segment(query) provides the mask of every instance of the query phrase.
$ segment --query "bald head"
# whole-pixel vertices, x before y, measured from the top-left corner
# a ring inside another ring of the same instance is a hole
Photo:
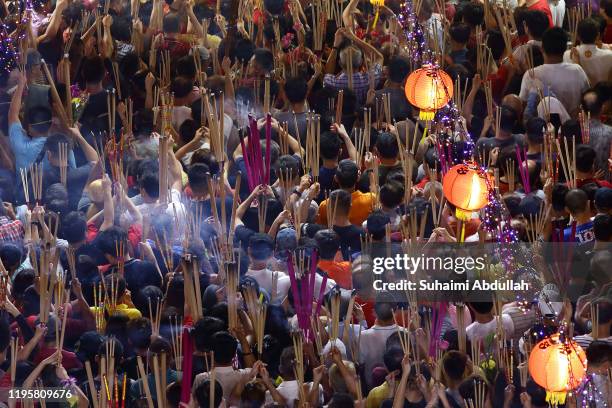
[[[508,106],[509,107],[516,111],[517,113],[521,113],[523,111],[523,107],[521,99],[515,94],[509,94],[505,96],[504,96],[502,100],[502,105]]]

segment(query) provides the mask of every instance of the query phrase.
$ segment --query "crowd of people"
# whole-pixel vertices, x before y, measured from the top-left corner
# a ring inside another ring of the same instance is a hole
[[[0,307],[0,406],[257,407],[393,407],[540,408],[550,405],[603,408],[612,404],[612,180],[612,0],[406,1],[202,0],[0,0]],[[403,271],[372,272],[374,252],[396,255],[414,244],[435,246],[450,243],[505,245],[524,243],[530,255],[518,262],[492,268],[503,279],[531,274],[535,292],[512,299],[487,298],[464,303],[375,290],[373,279],[400,280]],[[563,372],[564,366],[530,363],[530,350],[539,341],[559,331],[565,342],[582,347],[586,374],[560,398],[529,372],[533,370]],[[444,193],[443,176],[451,166],[472,161],[491,179],[488,206],[465,216]],[[407,77],[421,67],[447,72],[454,86],[445,89],[448,104],[427,120],[406,98]],[[15,398],[14,389],[71,389],[71,396],[58,402]],[[556,242],[575,253],[568,270],[560,274],[542,248]]]

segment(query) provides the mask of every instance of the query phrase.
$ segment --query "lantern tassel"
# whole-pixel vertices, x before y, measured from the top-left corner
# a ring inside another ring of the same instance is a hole
[[[428,122],[433,120],[435,115],[435,111],[431,111],[421,110],[420,109],[419,118],[422,121],[426,121]]]
[[[564,405],[566,399],[567,393],[563,391],[559,392],[551,391],[547,391],[546,394],[546,402],[548,402],[551,406],[555,406]]]
[[[372,26],[372,30],[374,30],[377,24],[379,16],[379,8],[377,5],[376,10],[376,11],[374,19]]]

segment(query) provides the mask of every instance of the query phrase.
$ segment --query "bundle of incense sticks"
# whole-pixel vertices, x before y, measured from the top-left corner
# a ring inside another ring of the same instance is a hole
[[[144,390],[147,402],[148,408],[155,408],[150,388],[149,387],[149,383],[147,373],[143,363],[142,358],[139,354],[137,357],[137,363],[139,374]]]
[[[68,120],[68,117],[64,108],[64,104],[61,100],[57,91],[55,83],[47,65],[44,59],[41,59],[41,66],[51,91],[51,95],[57,109],[57,113],[62,124],[67,127],[70,127],[70,124]],[[68,94],[66,98],[70,99],[70,94]]]
[[[439,346],[439,341],[441,333],[442,327],[443,322],[446,316],[448,308],[448,302],[438,302],[435,309],[432,309],[431,331],[431,335],[429,345],[429,357],[436,357],[436,351]]]
[[[577,43],[577,31],[579,22],[585,18],[585,11],[582,3],[577,7],[573,7],[568,9],[568,24],[573,48]]]
[[[319,147],[320,139],[320,115],[311,113],[307,114],[307,124],[306,147],[305,152],[306,156],[305,161],[307,172],[311,172],[314,180],[317,181],[319,174],[319,165],[320,151]]]
[[[115,88],[117,93],[117,96],[120,101],[123,100],[121,90],[121,84],[120,79],[119,68],[117,62],[112,62],[111,67],[112,67],[114,84],[115,84]]]
[[[159,148],[158,152],[159,156],[159,196],[158,200],[160,204],[167,204],[169,195],[168,193],[169,187],[168,168],[169,164],[168,159],[168,155],[170,147],[170,139],[167,134],[164,134],[159,136]]]
[[[590,111],[585,113],[582,109],[580,113],[579,111],[579,119],[581,131],[582,141],[583,144],[589,144],[590,140],[590,123],[591,115]]]
[[[352,317],[355,300],[356,292],[357,291],[352,291],[351,295],[344,320],[343,329],[342,339],[344,340],[349,338],[349,329],[351,325],[353,320],[353,315]]]
[[[228,308],[228,325],[230,329],[234,330],[239,327],[238,308],[238,293],[237,295],[239,280],[239,273],[236,262],[227,262],[223,264],[225,272],[225,284]]]
[[[247,311],[255,332],[255,336],[257,345],[258,356],[261,356],[263,351],[263,342],[264,332],[267,310],[267,306],[263,300],[263,295],[258,296],[256,287],[251,284],[245,284],[242,288],[242,292],[247,307]]]
[[[458,336],[458,340],[459,350],[462,352],[466,352],[466,343],[465,318],[466,309],[464,303],[457,303],[455,307],[456,307],[456,317]]]
[[[104,309],[106,302],[106,295],[105,291],[102,286],[102,283],[98,283],[97,287],[94,283],[93,291],[94,307],[94,314],[96,329],[100,334],[104,331],[105,325]]]
[[[30,178],[32,186],[33,196],[37,207],[42,203],[43,183],[43,171],[41,163],[35,163],[30,166],[29,170],[30,174]]]
[[[591,324],[592,328],[591,337],[594,339],[598,339],[600,334],[598,329],[600,312],[598,303],[591,303],[590,306]]]
[[[254,190],[259,185],[268,185],[270,180],[271,130],[271,117],[268,113],[266,117],[265,131],[266,137],[266,144],[265,157],[262,157],[261,151],[261,143],[257,126],[257,122],[253,116],[249,115],[250,126],[247,136],[248,140],[246,146],[244,139],[241,137],[241,145],[247,173],[247,179],[250,191]]]
[[[266,229],[266,218],[268,206],[268,195],[264,193],[259,195],[258,200],[258,227],[260,233],[265,233]]]
[[[529,220],[528,224],[527,233],[529,241],[533,243],[537,241],[538,237],[542,235],[552,208],[550,204],[545,206],[544,203],[541,203],[538,213],[534,215],[532,214],[529,215]]]
[[[533,46],[529,46],[526,53],[525,54],[525,62],[529,76],[533,79],[535,78],[534,63],[533,50]]]
[[[508,160],[505,165],[505,171],[506,181],[508,185],[510,190],[508,191],[514,191],[515,187],[515,164],[514,160]]]
[[[527,159],[527,154],[526,149],[522,149],[516,144],[516,153],[519,172],[524,190],[527,195],[531,192],[531,188],[529,178],[529,171]]]
[[[162,234],[162,238],[161,241],[158,232],[155,232],[155,240],[157,248],[159,251],[163,262],[165,267],[168,272],[174,272],[174,261],[172,248],[170,242],[167,237],[165,231]]]
[[[193,317],[199,319],[202,315],[202,301],[200,287],[200,267],[198,259],[190,253],[186,253],[182,258],[182,269],[184,277],[184,281],[185,299],[190,308],[190,312]]]
[[[152,306],[151,297],[147,298],[149,313],[153,335],[159,335],[160,331],[161,320],[162,302],[160,298],[156,298],[155,303],[155,307]]]
[[[67,184],[67,179],[68,157],[68,143],[58,143],[59,160],[60,176],[60,181],[66,188]]]
[[[15,387],[16,369],[17,358],[18,346],[18,341],[17,337],[11,337],[10,344],[11,356],[10,371],[10,375],[11,385]]]
[[[317,299],[317,303],[314,309],[312,304],[314,296],[316,277],[317,253],[313,252],[310,259],[310,266],[305,268],[302,262],[293,263],[296,261],[291,253],[290,253],[287,261],[292,293],[296,309],[296,313],[298,321],[298,327],[303,330],[307,339],[310,339],[310,332],[311,328],[310,315],[318,316],[322,305],[323,297],[328,278],[324,274]],[[299,285],[296,268],[300,274]],[[298,269],[300,263],[302,263],[302,268]],[[295,255],[299,257],[299,252]]]
[[[312,12],[312,16],[313,50],[316,52],[320,52],[323,48],[323,41],[325,33],[326,17],[325,19],[324,11],[325,11],[321,3],[321,0],[316,0],[311,3]]]
[[[205,118],[207,118],[210,137],[211,149],[218,161],[223,162],[227,159],[225,152],[224,119],[225,118],[224,109],[225,101],[223,92],[218,97],[214,94],[209,97],[207,94],[204,94],[202,107],[203,107]]]
[[[70,67],[70,62],[68,52],[66,51],[63,58],[63,65],[62,63],[65,91],[65,109],[67,124],[72,127],[73,125],[73,116],[72,103],[71,90]],[[73,29],[70,39],[67,45],[71,45],[71,43],[74,39],[74,34],[77,32]]]
[[[31,202],[30,201],[29,189],[28,178],[28,169],[22,168],[19,169],[21,179],[24,196],[25,201],[29,208]]]
[[[397,328],[398,338],[399,338],[401,347],[405,354],[409,355],[411,354],[410,347],[411,338],[410,337],[410,332],[408,331],[409,327],[406,326],[404,309],[402,307],[401,312],[401,322],[398,322],[397,318],[395,314],[393,314],[394,322]]]
[[[520,378],[520,384],[523,389],[526,387],[528,378],[529,378],[529,372],[527,363],[522,356],[522,353],[518,353],[519,357],[521,361],[518,366],[518,370]]]
[[[556,147],[558,160],[560,161],[565,179],[567,183],[570,188],[576,188],[576,168],[575,153],[576,149],[575,136],[572,136],[572,145],[571,149],[572,154],[570,154],[569,143],[567,137],[563,141],[563,151],[561,148],[561,144],[559,138],[555,139],[555,143]]]
[[[346,74],[348,81],[348,89],[352,91],[354,87],[353,68],[353,55],[354,49],[351,45],[347,48],[346,57],[346,66],[345,68]]]
[[[337,97],[337,102],[335,105],[335,123],[339,124],[339,126],[342,122],[343,104],[344,94],[344,90],[340,89],[338,92]]]
[[[330,340],[333,346],[336,342],[339,337],[340,333],[339,332],[340,312],[341,294],[338,286],[332,290],[329,302],[329,310],[332,318],[330,332]],[[345,321],[345,325],[349,324]]]
[[[155,385],[157,404],[158,408],[162,408],[165,407],[165,393],[164,391],[166,386],[165,382],[162,382],[162,371],[160,365],[160,357],[164,357],[165,353],[153,355],[153,370]]]
[[[116,122],[116,106],[115,89],[110,89],[112,90],[107,91],[107,111],[108,127],[109,135],[113,138],[115,133],[116,126],[115,128]]]
[[[216,383],[216,372],[215,367],[214,352],[211,351],[210,367],[209,374],[209,387],[210,385],[209,394],[209,407],[213,407],[215,406],[214,401],[215,401]]]
[[[176,371],[182,371],[183,357],[183,318],[175,315],[170,317],[171,344],[174,357],[174,362]]]
[[[294,376],[298,384],[298,393],[300,401],[305,402],[306,400],[306,396],[304,390],[304,373],[305,369],[304,365],[303,342],[304,340],[301,332],[293,332],[292,337],[295,357],[294,364]]]

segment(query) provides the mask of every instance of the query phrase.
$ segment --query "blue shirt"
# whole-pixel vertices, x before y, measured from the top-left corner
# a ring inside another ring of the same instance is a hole
[[[575,236],[575,241],[579,244],[587,243],[595,240],[594,236],[593,223],[594,222],[590,221],[587,223],[583,224],[576,227]],[[572,229],[571,227],[564,230],[564,238],[565,242],[569,241]]]

